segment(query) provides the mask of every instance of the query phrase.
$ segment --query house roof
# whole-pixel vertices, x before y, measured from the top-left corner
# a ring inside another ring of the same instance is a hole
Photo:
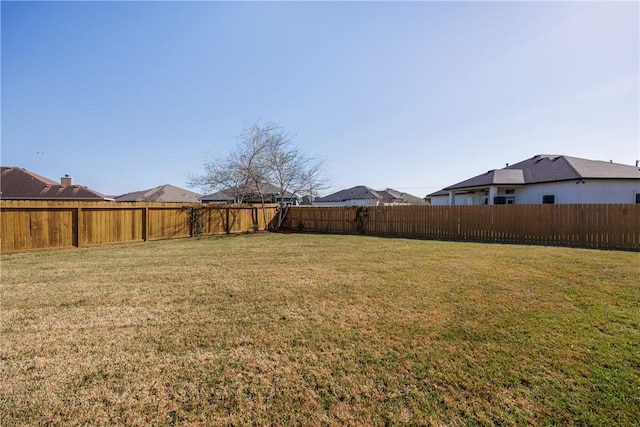
[[[200,200],[207,201],[235,201],[235,196],[233,190],[223,190],[200,197]],[[268,196],[279,195],[280,190],[277,186],[267,183],[263,183],[265,184],[261,184],[260,189],[263,194]],[[255,194],[255,190],[253,188],[249,187],[245,192],[248,198],[255,198],[260,196]],[[294,197],[294,194],[284,191],[284,198],[290,198]]]
[[[231,192],[226,190],[222,190],[211,194],[205,195],[200,198],[200,200],[213,201],[231,201],[231,202],[235,201],[235,197],[234,196]]]
[[[350,188],[339,191],[323,197],[316,198],[314,202],[340,202],[348,200],[373,199],[381,199],[381,196],[374,190],[368,187],[364,186],[356,186]]]
[[[389,188],[383,191],[385,192],[395,199],[400,200],[404,203],[417,204],[425,204],[425,200],[419,197],[412,195],[408,193],[402,192]]]
[[[562,155],[545,155],[541,154],[499,170],[491,170],[485,173],[447,187],[437,192],[429,194],[429,196],[447,195],[449,190],[468,188],[484,187],[494,185],[520,185],[573,180],[580,179],[640,179],[640,168],[633,166],[610,162],[591,160]]]
[[[0,198],[4,199],[43,200],[57,200],[61,199],[72,200],[107,200],[112,201],[113,199],[104,195],[85,186],[75,185],[65,185],[34,173],[23,168],[15,167],[2,166],[0,178]]]
[[[525,184],[524,174],[522,170],[506,169],[499,170],[491,170],[485,173],[445,188],[445,190],[461,188],[480,187],[501,184],[515,184],[520,185]]]
[[[533,183],[571,180],[580,178],[585,179],[591,178],[610,179],[640,179],[640,169],[634,166],[604,161],[591,160],[561,155],[539,155],[508,167],[510,169],[522,169],[525,173],[525,178],[527,183]]]
[[[412,195],[389,188],[385,190],[375,190],[369,187],[361,185],[342,190],[326,196],[314,199],[314,203],[341,202],[349,200],[377,200],[386,203],[424,203],[424,200]]]
[[[167,184],[150,189],[125,194],[114,198],[118,202],[169,202],[192,203],[199,202],[200,194],[175,186]]]

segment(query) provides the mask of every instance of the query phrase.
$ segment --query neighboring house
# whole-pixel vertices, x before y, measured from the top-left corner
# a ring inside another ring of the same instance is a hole
[[[353,206],[358,205],[367,206],[392,205],[426,204],[424,200],[415,196],[388,188],[385,190],[374,190],[365,186],[357,186],[322,197],[317,198],[313,201],[313,205],[320,206]]]
[[[0,178],[0,199],[7,200],[52,200],[75,201],[113,201],[114,199],[84,186],[74,185],[72,177],[66,175],[58,182],[49,179],[36,174],[23,168],[2,166]]]
[[[313,205],[313,201],[316,199],[313,197],[308,195],[304,195],[300,200],[299,205],[304,206],[309,206]]]
[[[215,193],[203,196],[199,199],[204,203],[210,203],[227,204],[240,203],[257,204],[261,203],[264,196],[264,203],[278,203],[282,202],[291,205],[298,205],[298,199],[294,194],[287,192],[284,193],[284,199],[280,200],[280,189],[272,184],[262,184],[260,189],[263,197],[258,192],[253,189],[249,188],[243,191],[238,191],[239,194],[242,194],[242,197],[236,196],[234,190],[227,190],[219,191]]]
[[[167,184],[160,186],[151,189],[128,193],[115,198],[115,202],[166,202],[189,203],[198,203],[201,195],[197,193]]]
[[[433,205],[526,204],[597,204],[640,203],[640,169],[636,166],[603,161],[597,161],[561,155],[537,155],[531,158],[498,170],[493,170],[447,187],[437,192],[427,195],[426,199]]]

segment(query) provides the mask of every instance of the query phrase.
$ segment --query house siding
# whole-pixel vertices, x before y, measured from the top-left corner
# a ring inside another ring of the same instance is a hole
[[[538,204],[542,203],[542,196],[548,194],[554,194],[556,204],[606,204],[635,203],[635,194],[640,193],[640,182],[637,180],[601,179],[595,180],[583,179],[584,183],[576,183],[576,181],[527,185],[526,187],[517,188],[515,194],[515,200],[516,204]]]
[[[534,184],[530,184],[523,186],[502,186],[497,189],[497,196],[514,197],[514,204],[541,204],[543,195],[554,195],[555,204],[616,204],[635,203],[636,194],[640,194],[640,181],[636,180],[614,179],[585,179],[581,180]],[[482,205],[487,196],[479,190],[474,193],[455,194],[455,205]],[[449,205],[449,196],[431,196],[431,206],[444,206]],[[507,188],[513,189],[515,194],[505,194]]]

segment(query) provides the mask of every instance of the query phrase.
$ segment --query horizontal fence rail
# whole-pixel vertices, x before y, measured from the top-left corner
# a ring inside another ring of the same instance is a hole
[[[381,235],[442,239],[553,245],[599,248],[640,250],[640,204],[591,204],[587,205],[505,205],[483,206],[401,206],[333,207],[297,206],[289,207],[283,227],[287,229],[318,232]],[[40,201],[4,201],[0,202],[0,236],[2,253],[177,238],[249,232],[271,228],[276,223],[277,206],[269,205],[265,208],[266,220],[261,207],[166,203],[62,202]],[[192,209],[197,210],[198,227],[190,215]]]
[[[575,205],[494,205],[472,206],[368,206],[331,207],[299,206],[289,208],[284,226],[288,230],[309,231],[327,233],[344,233],[493,242],[535,244],[633,250],[640,250],[640,204],[579,204]]]
[[[90,246],[115,243],[138,242],[153,240],[239,233],[268,229],[277,214],[277,205],[266,205],[264,213],[261,206],[188,204],[172,203],[60,202],[56,201],[0,201],[0,227],[1,253],[60,248]]]

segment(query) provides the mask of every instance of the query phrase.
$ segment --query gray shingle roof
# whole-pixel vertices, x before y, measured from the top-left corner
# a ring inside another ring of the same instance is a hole
[[[563,156],[563,157],[578,174],[583,178],[600,178],[619,179],[640,178],[640,168],[630,165],[621,164],[610,162],[589,160],[575,157]]]
[[[640,179],[640,169],[634,166],[602,161],[591,160],[561,155],[537,155],[531,158],[498,170],[493,170],[447,187],[437,192],[430,194],[429,196],[441,195],[445,191],[465,188],[484,187],[492,185],[518,185],[584,179]]]
[[[492,185],[505,184],[516,184],[520,185],[525,184],[524,174],[522,170],[514,169],[502,169],[500,170],[491,170],[485,173],[445,188],[444,190],[463,188],[483,187]]]
[[[383,199],[375,190],[365,186],[356,186],[350,188],[339,191],[323,197],[316,198],[313,202],[340,202],[348,200],[352,200]]]
[[[508,169],[522,169],[525,175],[525,179],[526,183],[535,183],[561,181],[579,179],[595,178],[600,179],[640,179],[640,169],[635,166],[603,161],[591,160],[561,155],[538,155],[531,158],[508,167]]]
[[[408,193],[402,192],[389,188],[384,191],[396,200],[400,200],[404,203],[417,204],[426,204],[425,200],[419,197],[412,195]]]
[[[199,194],[191,191],[167,184],[150,189],[129,193],[116,197],[116,202],[168,202],[191,203],[195,203],[199,202]]]
[[[235,198],[234,194],[232,190],[224,190],[202,196],[199,200],[206,201],[233,201]],[[268,197],[275,196],[279,196],[280,190],[277,186],[267,183],[263,183],[260,187],[262,194]],[[244,192],[247,199],[252,199],[259,198],[259,195],[254,194],[255,192],[253,188],[249,188]],[[284,196],[286,198],[294,198],[293,194],[285,191]]]
[[[389,188],[385,190],[375,190],[366,186],[357,186],[342,190],[326,196],[315,199],[314,203],[318,202],[322,203],[333,202],[343,202],[347,200],[377,200],[386,203],[424,203],[424,200],[412,195]]]
[[[224,191],[219,191],[211,194],[205,195],[200,198],[200,200],[205,201],[225,201],[233,202],[235,199],[234,195],[229,191],[222,190]]]

